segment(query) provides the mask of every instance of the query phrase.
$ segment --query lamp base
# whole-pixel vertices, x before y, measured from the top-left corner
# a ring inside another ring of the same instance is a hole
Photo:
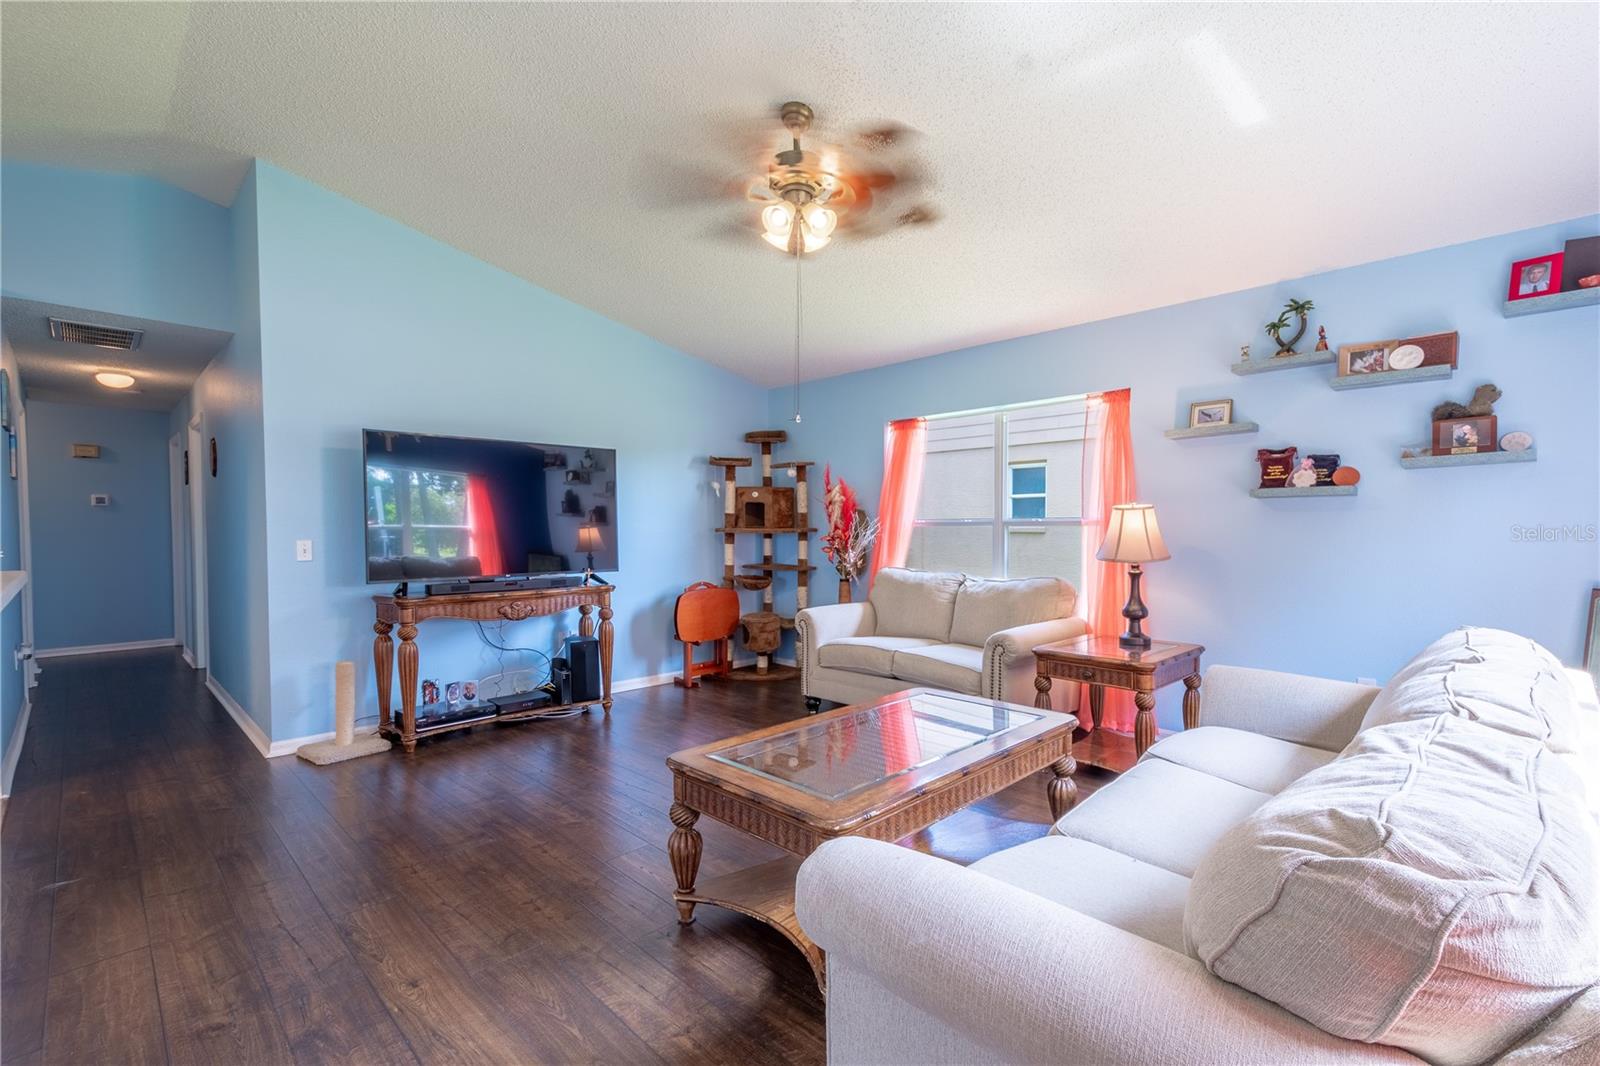
[[[1127,631],[1118,638],[1119,647],[1128,650],[1148,650],[1152,645],[1152,639],[1142,631],[1142,623],[1149,613],[1140,595],[1141,567],[1136,563],[1130,565],[1130,596],[1121,614],[1129,621]]]

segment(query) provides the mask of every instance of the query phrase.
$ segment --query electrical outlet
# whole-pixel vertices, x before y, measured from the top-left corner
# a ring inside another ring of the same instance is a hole
[[[313,558],[313,547],[311,539],[300,539],[296,541],[296,561],[311,561]]]
[[[108,494],[102,493],[92,493],[90,496],[90,505],[93,507],[105,507],[109,506],[110,498]]]

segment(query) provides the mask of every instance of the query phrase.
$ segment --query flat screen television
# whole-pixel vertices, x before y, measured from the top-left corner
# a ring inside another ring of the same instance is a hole
[[[364,499],[367,582],[372,583],[567,574],[618,569],[616,450],[607,448],[479,439],[364,429]]]

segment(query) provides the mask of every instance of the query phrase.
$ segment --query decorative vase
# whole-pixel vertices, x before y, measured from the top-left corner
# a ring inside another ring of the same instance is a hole
[[[838,600],[836,601],[841,604],[847,604],[852,602],[852,589],[850,579],[842,577],[839,580]]]

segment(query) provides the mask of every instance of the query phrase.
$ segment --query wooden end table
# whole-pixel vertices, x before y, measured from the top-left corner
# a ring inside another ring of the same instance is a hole
[[[667,844],[680,923],[691,923],[697,903],[733,909],[772,925],[805,953],[820,987],[825,990],[824,952],[802,932],[794,912],[794,883],[800,860],[827,841],[844,835],[896,841],[1048,767],[1053,773],[1046,790],[1053,817],[1060,818],[1076,800],[1072,738],[1078,720],[1072,715],[928,689],[913,689],[866,704],[846,707],[675,753],[667,761],[673,775],[672,831]],[[696,884],[703,839],[693,826],[703,814],[794,854]]]
[[[1134,738],[1137,757],[1142,755],[1157,738],[1154,714],[1155,690],[1180,679],[1186,687],[1183,700],[1184,729],[1196,728],[1200,714],[1200,659],[1205,647],[1199,645],[1155,640],[1149,649],[1134,650],[1121,647],[1117,637],[1088,636],[1042,645],[1034,649],[1037,667],[1035,706],[1050,708],[1050,691],[1054,678],[1089,684],[1090,715],[1094,729],[1100,730],[1105,686],[1132,691],[1137,709]]]

